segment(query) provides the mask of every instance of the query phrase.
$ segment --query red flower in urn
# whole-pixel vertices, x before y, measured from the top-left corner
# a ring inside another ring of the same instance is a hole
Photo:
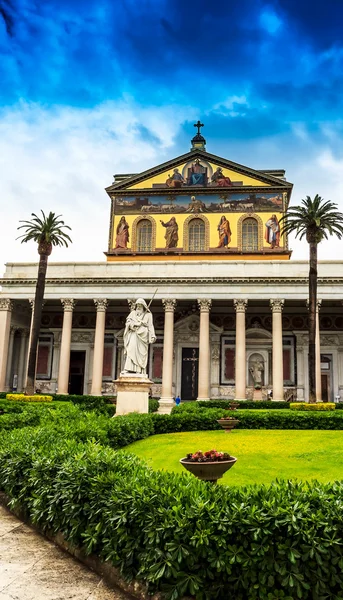
[[[202,451],[198,451],[194,453],[188,453],[185,460],[192,462],[217,462],[230,460],[233,458],[227,453],[223,452],[219,452],[213,449],[214,450],[207,451],[203,453]]]

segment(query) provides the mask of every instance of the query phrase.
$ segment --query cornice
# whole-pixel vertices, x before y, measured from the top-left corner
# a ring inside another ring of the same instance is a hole
[[[100,285],[151,284],[161,283],[166,285],[183,283],[188,284],[254,284],[258,285],[266,284],[283,286],[296,285],[308,285],[308,277],[254,277],[153,277],[119,277],[115,278],[111,277],[98,278],[94,277],[80,278],[51,278],[46,280],[46,287],[68,285],[82,286],[86,284],[90,284],[95,286]],[[3,287],[11,287],[18,286],[23,287],[36,286],[36,279],[12,279],[3,279],[1,282]],[[335,278],[318,278],[318,285],[326,286],[339,285],[343,285],[343,277],[337,277]]]

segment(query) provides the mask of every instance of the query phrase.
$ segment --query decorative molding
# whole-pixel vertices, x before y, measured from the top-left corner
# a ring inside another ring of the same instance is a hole
[[[106,299],[95,299],[93,300],[96,307],[97,312],[105,312],[107,308],[108,304],[108,300]]]
[[[218,344],[213,344],[212,346],[211,353],[211,357],[213,362],[219,362],[220,354],[220,345]]]
[[[34,309],[35,299],[33,298],[29,298],[29,302],[31,309],[32,313]]]
[[[197,302],[201,313],[202,312],[210,312],[210,311],[212,304],[212,300],[210,299],[198,299]]]
[[[183,250],[189,252],[189,226],[192,220],[199,219],[203,221],[205,226],[205,244],[204,251],[209,251],[210,229],[210,225],[209,221],[205,215],[198,213],[193,213],[186,218],[183,224]]]
[[[71,338],[71,342],[74,343],[93,343],[94,341],[94,332],[82,332],[72,331]]]
[[[249,218],[253,219],[257,221],[258,229],[258,247],[257,251],[260,252],[263,250],[263,224],[262,220],[258,214],[254,213],[246,213],[239,218],[237,225],[237,243],[238,251],[241,252],[245,251],[243,248],[243,238],[242,234],[243,224],[245,220]]]
[[[137,247],[138,243],[137,236],[137,227],[140,221],[150,221],[152,225],[152,234],[151,247],[151,251],[154,252],[156,247],[156,222],[154,218],[149,215],[139,215],[134,221],[132,225],[131,250],[135,253],[139,251]]]
[[[284,304],[284,300],[282,299],[270,299],[270,305],[273,313],[281,313],[283,309]]]
[[[72,312],[75,306],[76,302],[74,299],[68,298],[64,298],[60,300],[64,310],[64,312]]]
[[[174,312],[175,310],[176,304],[176,300],[174,299],[162,299],[162,302],[165,312]]]
[[[2,298],[4,299],[0,299],[0,310],[5,310],[11,312],[12,312],[14,307],[13,303],[10,299]]]
[[[248,300],[246,299],[235,299],[234,298],[233,303],[237,314],[239,311],[240,313],[244,312],[245,314],[248,303]]]

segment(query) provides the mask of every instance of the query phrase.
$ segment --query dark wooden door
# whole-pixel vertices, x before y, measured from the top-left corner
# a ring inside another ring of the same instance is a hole
[[[322,372],[321,377],[322,397],[322,401],[324,402],[328,402],[329,400],[329,377],[327,373],[323,374]]]
[[[198,393],[198,377],[199,355],[199,348],[182,348],[182,367],[181,390],[181,400],[196,400]]]
[[[85,351],[72,351],[70,357],[69,385],[68,392],[69,394],[82,395],[84,392],[84,382],[85,360],[86,355]]]

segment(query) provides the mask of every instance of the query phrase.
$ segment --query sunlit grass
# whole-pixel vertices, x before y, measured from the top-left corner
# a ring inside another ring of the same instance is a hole
[[[176,472],[185,472],[178,460],[190,452],[214,449],[227,452],[238,459],[234,467],[220,481],[228,485],[245,485],[257,483],[268,483],[276,479],[295,479],[308,480],[315,479],[325,482],[343,478],[343,431],[326,431],[266,430],[236,430],[229,434],[223,431],[187,432],[153,436],[125,447],[124,452],[130,451],[142,458],[153,468]]]

